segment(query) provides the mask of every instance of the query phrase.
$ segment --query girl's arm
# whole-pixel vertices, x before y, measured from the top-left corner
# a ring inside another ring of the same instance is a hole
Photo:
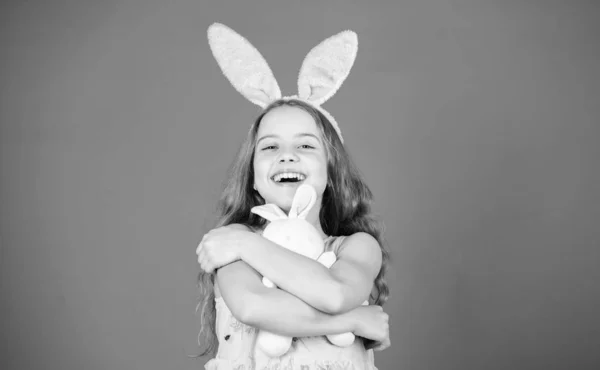
[[[299,336],[297,337],[337,334],[356,331],[358,326],[357,319],[350,313],[338,315],[332,315],[321,312],[312,307],[298,298],[284,291],[265,287],[262,283],[260,275],[243,261],[236,261],[217,270],[216,279],[221,295],[234,316],[245,324],[277,334],[287,336]]]
[[[376,277],[382,265],[382,257],[381,250],[376,239],[369,234],[360,232],[346,237],[338,254],[336,263],[329,269],[316,261],[288,250],[272,242],[257,234],[250,234],[239,249],[239,254],[241,259],[261,274],[269,279],[279,287],[319,310],[331,314],[337,314],[346,312],[358,306],[369,297]]]

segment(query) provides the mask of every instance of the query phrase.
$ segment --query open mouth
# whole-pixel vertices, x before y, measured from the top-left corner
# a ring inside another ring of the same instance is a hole
[[[290,184],[297,183],[304,181],[306,177],[304,174],[295,172],[283,172],[275,175],[271,177],[272,180],[277,183],[285,184],[290,183]]]

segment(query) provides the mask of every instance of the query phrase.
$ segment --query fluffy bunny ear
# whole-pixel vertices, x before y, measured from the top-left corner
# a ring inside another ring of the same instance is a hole
[[[213,54],[222,71],[237,91],[250,101],[264,108],[273,101],[281,98],[281,91],[273,74],[266,61],[255,47],[246,39],[228,27],[222,24],[214,23],[208,29],[208,40]]]
[[[251,212],[256,214],[270,221],[274,221],[276,220],[288,218],[288,217],[279,207],[274,204],[265,204],[267,205],[256,206],[251,209]]]
[[[315,105],[319,106],[329,99],[337,91],[349,74],[356,57],[358,46],[358,39],[355,32],[347,30],[339,33],[325,40],[311,50],[307,55],[300,70],[298,81],[298,97]]]
[[[316,201],[317,196],[316,192],[313,187],[309,185],[304,184],[300,185],[296,191],[289,214],[289,218],[300,218],[304,219]]]

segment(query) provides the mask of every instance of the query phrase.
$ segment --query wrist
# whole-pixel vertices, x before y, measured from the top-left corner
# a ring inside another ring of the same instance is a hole
[[[336,315],[336,316],[340,321],[341,319],[341,324],[344,329],[344,332],[349,332],[354,333],[358,331],[359,331],[359,321],[358,321],[356,316],[352,310],[347,312]]]
[[[243,239],[239,240],[236,246],[236,253],[238,258],[244,262],[248,263],[247,256],[250,254],[254,244],[258,235],[252,232],[248,231],[248,235],[245,235]]]

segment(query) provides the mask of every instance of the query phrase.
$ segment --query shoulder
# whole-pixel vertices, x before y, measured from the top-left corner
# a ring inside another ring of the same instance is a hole
[[[376,245],[377,247],[379,244],[377,240],[377,239],[370,234],[366,232],[356,232],[356,233],[346,236],[345,240],[349,241],[351,240],[355,240],[360,242],[364,242]]]
[[[233,223],[225,226],[234,229],[248,231],[255,233],[260,233],[261,231],[260,229],[254,228],[244,224],[237,223]]]
[[[358,245],[364,249],[369,249],[376,250],[380,251],[380,247],[379,243],[375,237],[368,233],[364,232],[358,232],[344,237],[343,241],[341,242],[343,249],[350,245],[355,246],[353,245]]]
[[[381,247],[377,239],[368,233],[364,232],[357,232],[344,238],[340,245],[338,254],[340,258],[348,258],[358,260],[366,260],[372,263],[380,265],[382,260],[382,252]]]
[[[231,223],[233,224],[229,224],[225,226],[228,227],[236,229],[251,231],[251,228],[248,226],[243,224],[237,223]]]

